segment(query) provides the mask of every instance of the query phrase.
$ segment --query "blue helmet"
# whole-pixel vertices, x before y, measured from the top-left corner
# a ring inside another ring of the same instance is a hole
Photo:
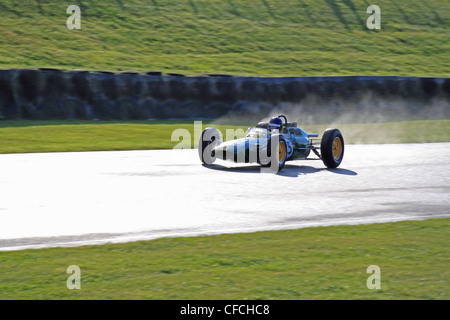
[[[273,117],[269,122],[269,129],[276,129],[281,130],[283,122],[281,118],[279,117]]]

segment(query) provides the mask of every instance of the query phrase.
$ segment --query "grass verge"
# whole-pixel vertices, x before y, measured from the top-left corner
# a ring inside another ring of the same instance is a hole
[[[367,225],[320,227],[290,230],[184,238],[167,238],[141,242],[72,248],[57,248],[8,252],[0,252],[1,277],[0,299],[449,299],[450,274],[449,270],[450,254],[447,243],[450,236],[450,218]],[[68,275],[66,271],[69,265],[78,265],[81,270],[81,290],[68,290],[66,286]],[[369,290],[366,285],[369,275],[366,270],[372,264],[381,268],[381,290]]]
[[[410,1],[379,0],[375,3],[381,8],[381,30],[368,30],[367,21],[371,15],[366,12],[370,3],[364,0],[341,1],[289,0],[227,0],[139,0],[53,1],[31,0],[24,1],[0,0],[0,68],[51,67],[66,69],[76,69],[121,71],[134,70],[138,71],[159,70],[166,72],[180,72],[190,75],[208,73],[227,73],[236,75],[269,76],[316,76],[347,75],[448,76],[450,68],[448,57],[449,47],[449,8],[442,0]],[[68,5],[79,5],[81,12],[81,30],[69,30],[65,24],[69,16],[66,12]]]
[[[197,142],[196,135],[193,121],[140,121],[118,122],[80,121],[0,121],[0,153],[58,152],[85,151],[134,150],[163,149],[172,149],[183,140],[175,134],[172,142],[172,133],[177,129],[188,130],[191,137],[191,147]],[[445,142],[450,141],[450,120],[425,120],[421,121],[412,121],[366,124],[352,124],[332,125],[342,130],[346,144],[357,143],[406,143]],[[248,126],[241,126],[215,125],[210,122],[202,122],[203,128],[207,126],[214,126],[220,130],[228,140],[233,138],[242,137]],[[329,125],[312,125],[303,127],[307,131],[321,134]],[[230,136],[225,133],[227,129],[235,130],[242,129],[235,135]]]

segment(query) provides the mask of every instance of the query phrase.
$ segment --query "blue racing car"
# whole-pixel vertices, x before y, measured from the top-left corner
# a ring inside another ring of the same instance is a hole
[[[283,169],[286,161],[301,159],[307,159],[311,151],[322,160],[326,167],[331,168],[336,168],[341,164],[344,154],[344,140],[341,132],[337,129],[327,129],[320,140],[317,133],[308,133],[298,127],[296,122],[288,122],[286,116],[280,115],[272,118],[269,122],[260,122],[253,128],[248,128],[247,132],[244,138],[237,139],[224,142],[220,140],[219,131],[213,128],[206,128],[202,133],[199,143],[198,148],[200,160],[207,165],[214,163],[215,159],[229,160],[238,163],[258,163],[277,172]]]

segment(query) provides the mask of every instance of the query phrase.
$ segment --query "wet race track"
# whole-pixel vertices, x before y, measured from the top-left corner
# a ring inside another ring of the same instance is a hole
[[[281,173],[261,173],[259,165],[240,165],[218,160],[214,165],[207,167],[201,164],[196,150],[128,151],[0,155],[0,250],[12,250],[58,246],[72,246],[141,240],[170,236],[184,236],[299,228],[313,226],[371,223],[450,216],[450,143],[430,143],[432,144],[347,145],[343,162],[338,169],[329,170],[318,160],[288,162]]]

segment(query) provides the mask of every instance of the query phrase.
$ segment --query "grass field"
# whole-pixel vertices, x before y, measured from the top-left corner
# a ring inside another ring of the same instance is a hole
[[[352,226],[321,227],[292,230],[186,238],[167,238],[143,242],[72,248],[58,248],[9,252],[0,252],[1,277],[0,299],[272,299],[450,299],[450,270],[450,252],[447,244],[450,236],[450,219],[431,219],[431,220]],[[77,265],[81,271],[81,290],[67,290],[66,283],[69,276],[66,272],[69,265]],[[369,275],[366,268],[371,265],[378,265],[381,271],[381,289],[368,290],[366,284]]]
[[[172,133],[177,129],[184,129],[190,131],[191,141],[191,146],[195,146],[197,142],[193,121],[143,121],[121,122],[77,121],[0,121],[0,153],[56,152],[79,151],[137,150],[160,149],[172,149],[182,140],[177,135],[172,139]],[[450,142],[450,120],[424,120],[422,121],[412,121],[366,124],[345,124],[335,125],[342,131],[346,143],[402,143],[425,142]],[[219,129],[223,134],[227,138],[226,129],[241,130],[236,137],[242,137],[248,126],[230,126],[222,124],[216,125],[210,122],[203,122],[203,129],[207,126],[213,126]],[[322,134],[329,125],[313,125],[304,127],[306,131]]]
[[[405,1],[379,0],[375,3],[381,8],[381,30],[369,30],[365,24],[370,15],[365,11],[371,3],[365,0],[283,0],[143,0],[54,1],[30,0],[24,1],[0,0],[0,68],[49,67],[57,68],[119,71],[128,70],[142,71],[157,70],[189,74],[224,73],[240,75],[287,76],[373,75],[418,76],[437,76],[448,77],[450,73],[450,9],[447,3],[437,0],[415,0]],[[69,5],[78,5],[81,9],[81,30],[69,30],[65,23],[70,15],[65,12]]]

